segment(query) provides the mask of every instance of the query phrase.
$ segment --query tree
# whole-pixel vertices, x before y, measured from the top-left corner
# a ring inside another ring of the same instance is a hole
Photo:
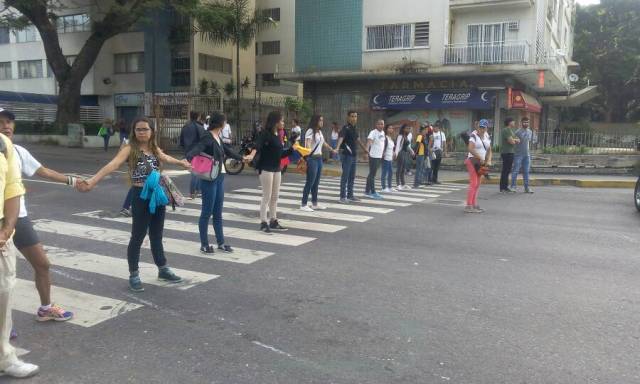
[[[600,4],[586,7],[578,6],[576,16],[574,55],[574,59],[581,64],[583,78],[587,78],[592,83],[598,85],[601,96],[589,105],[608,122],[621,122],[637,113],[639,107],[637,87],[637,76],[640,72],[640,7],[640,0],[602,0]]]
[[[237,129],[240,129],[240,95],[242,87],[240,69],[240,49],[245,50],[250,47],[257,34],[262,30],[274,24],[274,21],[259,9],[251,10],[249,0],[222,0],[214,2],[203,4],[194,13],[195,19],[197,23],[196,32],[201,33],[202,38],[217,45],[233,44],[236,49],[236,106],[235,110]]]
[[[91,32],[72,65],[68,63],[61,49],[57,26],[58,14],[64,7],[63,0],[3,0],[3,13],[0,17],[0,23],[19,29],[31,24],[35,26],[41,36],[48,62],[52,69],[59,87],[56,121],[58,126],[64,128],[69,123],[80,121],[80,92],[82,82],[95,62],[102,47],[108,39],[120,33],[127,31],[153,9],[171,5],[179,11],[187,12],[197,6],[198,0],[83,0],[82,4],[90,10]]]

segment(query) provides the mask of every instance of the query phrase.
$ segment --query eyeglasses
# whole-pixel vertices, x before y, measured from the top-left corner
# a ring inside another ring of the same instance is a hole
[[[147,132],[151,130],[150,128],[135,128],[135,132],[143,133]]]

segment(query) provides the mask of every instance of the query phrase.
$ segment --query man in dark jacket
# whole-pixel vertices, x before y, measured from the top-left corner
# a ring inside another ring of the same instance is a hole
[[[195,111],[190,111],[190,121],[182,128],[180,136],[180,145],[184,150],[185,156],[198,144],[204,132],[204,128],[200,121],[202,114]],[[193,199],[200,193],[200,180],[195,176],[191,174],[190,191],[190,198]]]

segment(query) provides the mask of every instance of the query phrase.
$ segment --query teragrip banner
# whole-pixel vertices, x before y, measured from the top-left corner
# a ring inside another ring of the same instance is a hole
[[[372,95],[370,105],[373,110],[415,110],[438,109],[492,109],[495,91],[434,91],[435,92],[391,93],[380,93]]]

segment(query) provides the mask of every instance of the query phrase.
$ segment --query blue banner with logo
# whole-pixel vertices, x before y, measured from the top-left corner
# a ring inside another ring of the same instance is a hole
[[[384,93],[374,94],[370,101],[370,105],[373,110],[417,110],[440,109],[492,109],[495,96],[495,91],[444,91],[403,93]]]

